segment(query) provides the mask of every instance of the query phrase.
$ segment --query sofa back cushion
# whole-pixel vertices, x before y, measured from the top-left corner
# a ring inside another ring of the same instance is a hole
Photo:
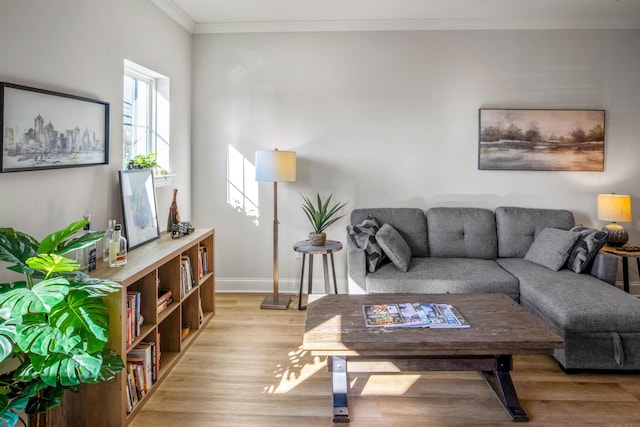
[[[546,228],[556,228],[564,230],[569,230],[575,225],[573,213],[567,210],[551,209],[539,209],[515,207],[498,207],[495,212],[498,240],[498,256],[502,258],[523,258],[529,249],[536,236]]]
[[[498,254],[495,217],[493,212],[487,209],[477,208],[461,208],[440,207],[429,209],[426,214],[427,220],[429,250],[431,257],[451,257],[489,259],[496,259]]]
[[[370,215],[374,217],[380,226],[384,224],[389,224],[400,234],[411,250],[411,255],[421,257],[428,256],[429,252],[427,238],[427,225],[424,212],[420,209],[414,208],[360,208],[352,210],[350,220],[351,225],[358,225]]]

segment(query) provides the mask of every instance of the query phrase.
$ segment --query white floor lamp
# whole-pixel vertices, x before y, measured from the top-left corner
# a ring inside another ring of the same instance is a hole
[[[255,159],[256,177],[256,181],[261,182],[273,182],[274,186],[274,208],[273,231],[273,294],[266,297],[261,305],[261,309],[287,309],[292,297],[285,295],[280,296],[278,288],[279,284],[278,261],[278,224],[279,224],[277,212],[277,182],[292,182],[296,180],[296,153],[291,151],[279,151],[276,149],[273,151],[257,151]]]

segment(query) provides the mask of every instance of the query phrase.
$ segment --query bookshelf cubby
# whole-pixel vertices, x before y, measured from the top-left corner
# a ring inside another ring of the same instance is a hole
[[[123,286],[121,291],[106,298],[110,319],[110,339],[107,346],[120,354],[126,366],[128,352],[142,343],[154,343],[160,350],[160,358],[155,383],[149,387],[148,391],[128,413],[127,368],[112,381],[96,384],[82,385],[78,393],[66,393],[63,409],[64,426],[87,426],[100,419],[100,426],[120,427],[128,425],[171,370],[186,350],[215,314],[215,282],[214,271],[215,231],[211,229],[197,229],[193,232],[178,239],[172,239],[169,233],[162,233],[161,237],[129,252],[127,263],[124,267],[112,268],[100,261],[91,276],[117,281]],[[128,315],[127,300],[129,294],[139,293],[139,312],[142,318],[139,335],[129,344],[129,328],[132,322]],[[194,278],[191,289],[184,294],[181,273],[183,258],[188,256]],[[159,288],[171,289],[173,301],[159,313],[157,304]],[[202,255],[208,269],[200,273],[199,263]],[[189,334],[183,337],[183,327],[189,327]]]

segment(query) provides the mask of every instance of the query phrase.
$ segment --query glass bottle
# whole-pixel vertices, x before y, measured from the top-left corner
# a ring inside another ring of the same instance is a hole
[[[116,223],[112,237],[109,243],[109,267],[117,267],[124,266],[127,261],[127,243],[126,238],[123,237],[121,233],[121,225]]]
[[[115,228],[116,222],[115,218],[108,221],[108,226],[106,230],[105,229],[105,234],[103,240],[103,260],[105,263],[109,263],[109,250],[110,242]]]
[[[85,271],[92,271],[96,269],[96,265],[97,247],[95,243],[94,243],[89,246],[82,248],[77,251],[77,261],[80,265],[80,270]],[[90,225],[91,215],[89,214],[84,215],[84,220],[87,222],[83,228],[83,235],[90,233]]]

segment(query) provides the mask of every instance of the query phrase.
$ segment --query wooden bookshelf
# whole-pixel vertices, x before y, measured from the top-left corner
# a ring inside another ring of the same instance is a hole
[[[214,244],[216,235],[213,229],[196,229],[193,233],[172,240],[169,233],[162,233],[161,237],[129,252],[127,263],[124,267],[112,268],[100,261],[92,276],[116,281],[122,284],[123,290],[107,298],[110,318],[110,339],[107,346],[120,354],[125,364],[129,350],[144,342],[159,343],[161,355],[156,381],[131,412],[127,414],[127,377],[125,372],[120,373],[114,380],[104,383],[80,386],[80,393],[66,392],[63,407],[64,425],[71,426],[95,425],[96,420],[100,420],[100,425],[118,427],[128,425],[199,334],[215,314]],[[127,291],[140,292],[140,312],[143,318],[139,335],[128,345]],[[181,259],[187,256],[194,272],[193,287],[184,294],[181,288]],[[173,302],[158,314],[157,299],[159,287],[172,289]],[[205,247],[208,270],[199,277],[198,258],[202,252],[201,247]],[[183,326],[189,326],[189,334],[183,338]]]

